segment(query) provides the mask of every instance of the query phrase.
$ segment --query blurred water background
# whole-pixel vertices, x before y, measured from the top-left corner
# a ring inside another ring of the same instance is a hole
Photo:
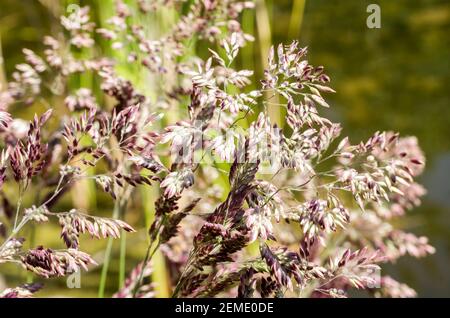
[[[367,6],[376,1],[354,0],[283,0],[269,1],[257,0],[257,11],[245,13],[243,24],[247,31],[255,30],[256,42],[244,51],[243,64],[250,69],[252,63],[257,70],[256,77],[260,76],[263,66],[262,59],[270,42],[275,44],[298,39],[302,46],[309,46],[309,60],[314,65],[324,65],[332,80],[332,87],[338,92],[328,98],[331,108],[329,116],[343,125],[345,135],[349,135],[353,142],[366,139],[377,130],[395,130],[404,135],[416,135],[427,156],[427,168],[420,181],[427,187],[428,193],[421,207],[413,211],[402,226],[417,234],[426,235],[437,250],[436,254],[421,260],[404,257],[396,264],[384,267],[383,271],[415,288],[421,297],[450,296],[450,64],[450,2],[446,0],[376,0],[381,9],[381,29],[370,29],[366,26]],[[0,0],[0,39],[4,72],[0,71],[0,83],[11,75],[14,65],[23,61],[21,49],[25,47],[41,52],[43,35],[58,32],[58,17],[71,1],[39,0]],[[47,287],[39,295],[96,297],[100,269],[88,274],[83,274],[81,278],[82,289],[67,290],[64,279],[46,282]],[[58,227],[45,225],[35,240],[48,246],[60,244]],[[145,241],[143,231],[127,251],[127,257],[138,259],[142,257]],[[94,19],[100,19],[99,12],[111,12],[111,0],[78,2],[94,6]],[[8,275],[8,283],[23,281],[22,272],[12,270],[5,275],[5,270],[0,270],[0,283]],[[100,196],[94,199],[97,209],[106,215],[110,214],[111,208],[106,197]],[[105,241],[84,241],[88,251],[102,251]],[[112,257],[110,278],[117,270],[117,258]],[[115,280],[107,283],[107,295],[117,288]],[[90,199],[75,193],[73,200]],[[28,118],[27,110],[17,110],[15,114],[19,113]]]

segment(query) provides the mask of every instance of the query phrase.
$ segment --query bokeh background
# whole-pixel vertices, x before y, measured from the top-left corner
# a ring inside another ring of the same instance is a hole
[[[345,134],[355,141],[366,139],[377,130],[395,130],[404,135],[416,135],[427,156],[427,168],[420,180],[428,189],[423,205],[412,212],[401,225],[417,234],[428,236],[438,252],[434,255],[420,260],[404,257],[396,264],[384,267],[383,271],[416,289],[421,297],[450,297],[450,53],[450,0],[380,0],[376,1],[354,0],[257,0],[256,10],[243,14],[243,29],[256,35],[256,41],[242,51],[241,63],[247,68],[255,68],[257,78],[261,75],[267,50],[271,45],[296,39],[309,48],[309,60],[314,65],[324,65],[332,79],[332,86],[338,92],[328,98],[331,108],[329,116],[343,124]],[[21,49],[25,47],[41,52],[43,35],[59,33],[59,16],[71,2],[93,6],[93,20],[101,23],[113,8],[111,0],[82,1],[32,0],[0,0],[0,63],[0,83],[6,83],[14,69],[14,65],[23,61]],[[38,296],[63,296],[96,297],[100,269],[81,276],[82,289],[67,289],[65,279],[46,282],[46,287]],[[73,203],[92,206],[105,215],[110,215],[111,207],[106,197],[98,194],[87,186],[73,190],[66,203],[69,207]],[[35,242],[51,246],[60,245],[58,226],[43,225],[29,234]],[[16,269],[0,267],[0,286],[32,279]],[[128,241],[127,258],[139,260],[145,247],[144,231]],[[381,7],[381,29],[369,29],[366,24],[367,15],[366,8],[373,2]],[[119,266],[116,256],[120,242],[115,241],[106,295],[110,295],[117,287],[115,275]],[[95,253],[104,249],[105,241],[84,241],[86,251]],[[17,109],[14,114],[29,118],[28,109]]]

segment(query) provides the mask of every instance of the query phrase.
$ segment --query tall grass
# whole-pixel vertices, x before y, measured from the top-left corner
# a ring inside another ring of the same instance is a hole
[[[293,4],[292,7],[288,34],[290,39],[298,39],[300,35],[303,18],[306,2],[306,0],[293,0]]]

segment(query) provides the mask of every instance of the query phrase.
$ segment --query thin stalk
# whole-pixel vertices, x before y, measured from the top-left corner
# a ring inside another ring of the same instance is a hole
[[[147,265],[150,260],[152,261],[153,270],[152,273],[152,282],[154,282],[156,286],[155,291],[157,297],[169,297],[169,286],[168,288],[169,281],[166,276],[168,276],[164,257],[158,248],[160,244],[152,251],[155,242],[151,242],[150,237],[148,236],[148,244],[146,254],[144,258],[143,266]],[[144,208],[145,222],[146,228],[149,229],[154,220],[154,203],[159,194],[157,187],[142,187],[141,191],[143,208]],[[138,280],[141,281],[142,277]]]
[[[152,259],[156,252],[159,248],[161,241],[158,239],[157,243],[155,247],[152,252],[151,252],[153,245],[155,242],[155,240],[151,239],[146,252],[146,253],[142,266],[142,270],[139,276],[139,278],[135,288],[133,292],[133,297],[135,297],[138,290],[142,283],[144,270],[148,264]],[[166,216],[164,215],[161,221],[156,230],[156,233],[159,233],[166,220]],[[165,272],[160,273],[164,275],[165,275]]]
[[[108,240],[107,245],[105,251],[104,260],[103,264],[102,269],[99,286],[98,295],[99,298],[104,298],[105,289],[110,260],[113,242],[114,239],[111,236]],[[117,200],[114,207],[113,216],[113,218],[117,218],[119,209],[119,204]]]
[[[112,249],[114,238],[110,237],[108,240],[107,245],[105,251],[104,260],[101,274],[98,293],[98,297],[100,298],[104,298],[105,289],[108,271],[110,262]],[[116,219],[118,218],[120,214],[121,206],[120,200],[116,200],[114,206],[113,214],[112,218]]]
[[[0,247],[0,254],[2,253],[5,248],[7,244],[10,240],[14,238],[15,235],[17,235],[24,225],[28,222],[29,218],[25,216],[26,217],[23,217],[21,221],[13,230],[10,235],[6,239]]]
[[[123,230],[121,231],[120,248],[119,270],[119,288],[121,288],[124,286],[126,269],[126,243],[127,245],[126,232]]]
[[[148,246],[144,260],[142,264],[142,269],[139,276],[137,283],[133,291],[133,298],[135,298],[138,291],[142,284],[143,276],[145,269],[148,264],[152,259],[156,251],[158,250],[160,245],[160,241],[159,240],[157,244],[155,247],[152,252],[153,241],[149,246]]]
[[[15,216],[14,225],[14,230],[17,226],[17,224],[19,217],[20,211],[23,198],[23,189],[20,183],[19,186],[19,196],[18,200],[17,205]]]
[[[252,70],[255,69],[254,52],[254,43],[250,40],[241,51],[242,61],[242,65],[245,65],[245,68]],[[254,34],[255,24],[254,26],[255,20],[254,10],[247,10],[243,12],[242,19],[242,27],[244,31],[249,34]]]
[[[149,241],[143,264],[144,269],[152,260],[152,280],[155,284],[155,291],[156,297],[168,297],[170,280],[168,278],[168,274],[165,262],[165,258],[159,250],[159,240],[156,242]],[[148,80],[145,84],[146,95],[149,95],[152,99],[156,100],[158,95],[166,91],[170,91],[174,85],[178,82],[178,75],[168,62],[167,66],[168,72],[159,78],[153,74],[146,74],[145,76]],[[175,9],[171,8],[165,8],[155,14],[155,18],[149,21],[145,30],[149,37],[159,37],[168,32],[175,23],[179,15]],[[154,189],[142,188],[142,196],[145,213],[146,228],[148,229],[154,221],[154,203],[159,194]],[[179,114],[175,109],[166,113],[163,121],[169,123],[173,123],[178,120]],[[137,286],[133,293],[135,295],[142,282],[142,272]],[[195,42],[191,48],[195,53]]]
[[[31,224],[30,232],[29,237],[29,242],[30,248],[33,248],[35,244],[36,231],[36,227],[35,224]],[[31,284],[33,281],[34,275],[30,272],[27,271],[26,280],[28,284]]]
[[[191,270],[191,266],[195,258],[194,256],[196,252],[196,250],[193,250],[190,255],[182,273],[181,272],[180,278],[179,278],[172,295],[172,298],[177,298],[180,291],[183,285],[184,281],[190,272]]]
[[[126,231],[122,230],[121,233],[120,241],[119,268],[119,281],[118,283],[120,289],[124,286],[126,273],[126,250],[127,242]],[[126,192],[124,196],[124,200],[125,202],[123,206],[119,210],[119,216],[122,220],[124,217],[126,204],[130,194],[131,194],[131,188],[128,188],[129,191]]]
[[[152,280],[155,284],[155,292],[157,297],[164,298],[170,297],[170,280],[165,257],[159,248],[159,244],[157,244],[151,256],[152,265],[153,267]]]
[[[330,239],[328,244],[325,245],[328,246],[324,249],[320,255],[320,262],[323,264],[327,258],[329,258],[332,253],[332,252],[336,250],[336,247],[340,246],[345,239],[346,235],[345,231],[340,233],[336,235],[338,236],[334,236]],[[314,282],[307,286],[302,290],[299,291],[299,297],[310,297],[311,294],[318,288],[319,288],[325,284],[319,285],[319,281],[314,281]],[[332,280],[336,279],[338,277],[334,277]]]

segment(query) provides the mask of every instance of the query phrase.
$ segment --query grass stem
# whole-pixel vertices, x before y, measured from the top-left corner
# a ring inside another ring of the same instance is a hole
[[[293,5],[292,7],[290,21],[289,26],[289,30],[288,34],[290,39],[298,39],[300,35],[304,12],[306,1],[307,0],[293,0]]]

